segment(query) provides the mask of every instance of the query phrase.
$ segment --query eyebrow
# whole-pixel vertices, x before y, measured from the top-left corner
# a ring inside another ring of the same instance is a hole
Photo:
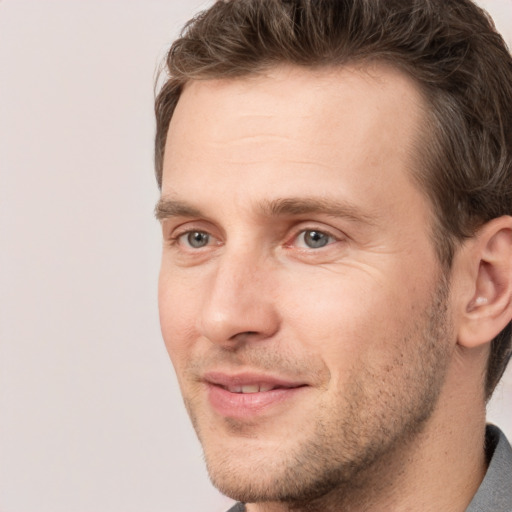
[[[296,216],[317,213],[339,218],[345,218],[351,221],[370,225],[375,224],[375,220],[353,204],[343,201],[327,198],[295,198],[279,198],[271,200],[265,200],[258,205],[261,215],[269,217]],[[155,217],[160,221],[174,217],[208,217],[201,210],[186,203],[181,201],[163,197],[159,199],[155,207]]]
[[[156,204],[154,211],[156,219],[160,221],[174,217],[202,217],[204,216],[200,210],[191,206],[186,203],[179,201],[166,198],[160,198]]]
[[[345,201],[337,200],[330,198],[284,198],[268,201],[264,201],[261,205],[262,212],[269,216],[283,216],[288,215],[292,216],[315,213],[319,213],[334,217],[341,217],[356,222],[370,224],[374,224],[374,219],[365,213],[358,207]]]

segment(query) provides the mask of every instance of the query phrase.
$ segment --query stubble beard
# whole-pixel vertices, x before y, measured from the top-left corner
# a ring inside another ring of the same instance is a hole
[[[212,455],[212,451],[203,438],[200,423],[189,400],[184,399],[194,427],[203,446],[208,472],[213,484],[225,495],[245,503],[287,503],[290,510],[312,511],[333,510],[332,506],[350,509],[350,503],[363,499],[369,486],[374,486],[382,472],[390,472],[390,462],[398,460],[422,430],[435,409],[445,378],[450,356],[449,331],[447,305],[449,286],[446,278],[441,277],[430,305],[399,343],[400,347],[393,364],[385,369],[363,368],[355,374],[348,388],[339,391],[336,411],[326,411],[319,407],[317,418],[310,418],[316,425],[311,435],[287,453],[276,453],[276,460],[251,456],[250,460],[239,460],[230,453]],[[231,427],[235,433],[237,426],[235,421]]]

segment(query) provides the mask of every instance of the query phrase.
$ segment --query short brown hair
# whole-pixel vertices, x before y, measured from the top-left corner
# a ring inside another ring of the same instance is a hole
[[[497,33],[489,16],[469,0],[222,0],[190,21],[169,51],[166,61],[167,78],[156,99],[155,107],[157,123],[155,147],[156,180],[161,187],[164,150],[169,124],[184,85],[191,80],[243,77],[283,63],[311,67],[339,66],[352,62],[379,61],[388,63],[403,70],[416,81],[424,94],[429,108],[424,139],[418,147],[422,164],[414,175],[432,202],[436,216],[433,234],[440,261],[449,269],[457,243],[474,234],[477,228],[491,219],[512,213],[512,59],[501,36]],[[490,397],[505,369],[511,354],[512,331],[510,323],[492,342],[486,380],[486,396]]]

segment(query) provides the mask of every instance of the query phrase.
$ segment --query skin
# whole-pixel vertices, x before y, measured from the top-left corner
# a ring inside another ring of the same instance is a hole
[[[177,374],[187,409],[201,442],[213,483],[225,494],[248,503],[249,512],[296,510],[393,511],[465,510],[483,477],[485,466],[483,450],[484,425],[482,379],[488,349],[475,342],[471,350],[460,347],[459,334],[469,298],[475,294],[471,246],[456,256],[451,273],[441,269],[431,240],[432,213],[430,204],[411,177],[415,143],[421,136],[424,102],[414,83],[395,69],[376,65],[369,69],[351,67],[318,71],[282,67],[258,76],[232,80],[208,80],[189,83],[180,99],[170,125],[165,153],[162,196],[156,212],[161,221],[164,241],[159,289],[160,318],[164,339]],[[240,416],[215,407],[207,377],[212,371],[231,377],[251,373],[270,375],[302,386],[279,401]]]

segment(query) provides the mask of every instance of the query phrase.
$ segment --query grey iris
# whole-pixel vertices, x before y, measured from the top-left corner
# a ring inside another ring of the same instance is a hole
[[[329,236],[324,233],[317,231],[305,231],[304,236],[304,241],[307,246],[311,248],[321,248],[327,245],[329,241]]]
[[[201,232],[190,232],[187,236],[187,240],[190,246],[194,248],[199,248],[203,247],[207,245],[209,241],[209,236],[207,233]]]

